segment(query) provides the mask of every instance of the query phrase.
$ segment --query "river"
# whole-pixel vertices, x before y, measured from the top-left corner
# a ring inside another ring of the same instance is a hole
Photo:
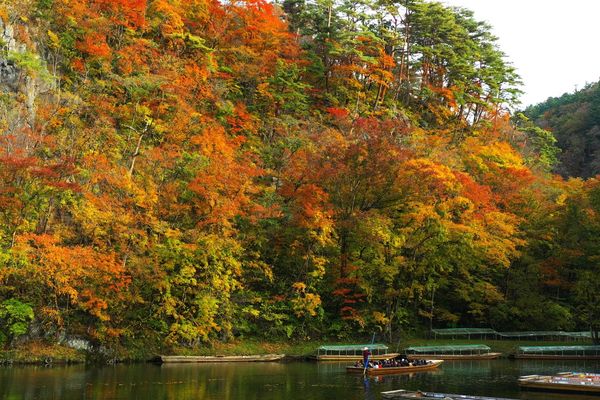
[[[165,365],[143,364],[104,366],[25,366],[0,367],[0,400],[42,400],[99,399],[182,400],[187,399],[210,400],[277,400],[281,399],[298,400],[378,400],[382,391],[401,389],[413,389],[536,400],[593,399],[588,396],[561,396],[520,391],[517,384],[517,376],[533,374],[550,374],[563,371],[600,372],[600,362],[538,361],[519,361],[502,359],[481,361],[447,361],[436,371],[365,379],[361,376],[346,374],[344,363],[326,363],[304,362],[280,363],[196,364]]]

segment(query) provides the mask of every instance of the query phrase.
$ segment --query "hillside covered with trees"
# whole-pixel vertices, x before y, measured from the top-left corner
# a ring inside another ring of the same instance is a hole
[[[600,248],[600,180],[564,180],[549,173],[557,156],[554,137],[525,118],[509,115],[508,108],[518,96],[519,78],[498,47],[489,27],[467,11],[421,0],[341,2],[287,0],[278,5],[260,0],[221,2],[214,0],[17,0],[4,2],[0,14],[3,26],[0,74],[0,316],[4,346],[35,340],[58,342],[75,336],[109,348],[143,348],[201,345],[208,342],[252,338],[266,339],[345,338],[378,332],[390,340],[409,330],[454,326],[490,326],[500,330],[599,328],[600,281],[596,280]]]
[[[578,177],[589,178],[600,174],[600,83],[587,84],[583,89],[554,98],[551,98],[544,102],[527,108],[524,113],[539,126],[552,132],[557,140],[557,146],[562,150],[558,157],[559,161],[553,170],[565,177]]]

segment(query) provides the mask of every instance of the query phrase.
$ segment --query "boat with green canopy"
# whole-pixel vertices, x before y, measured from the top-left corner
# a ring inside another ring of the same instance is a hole
[[[519,346],[514,358],[523,359],[566,359],[577,360],[581,359],[588,360],[600,360],[600,345],[583,345],[579,346]]]
[[[484,345],[441,345],[439,346],[415,346],[406,348],[405,351],[409,359],[430,359],[453,360],[461,360],[494,359],[500,357],[501,353],[495,352],[491,352],[491,347]]]
[[[317,361],[359,361],[363,359],[363,349],[368,348],[371,354],[369,359],[377,360],[393,358],[399,355],[398,353],[388,353],[388,346],[381,344],[354,344],[352,345],[325,345],[321,346],[317,349],[317,353],[315,357]]]

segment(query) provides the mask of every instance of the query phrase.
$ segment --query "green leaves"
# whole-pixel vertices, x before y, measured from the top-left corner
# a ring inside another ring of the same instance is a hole
[[[34,318],[34,314],[33,309],[30,304],[24,303],[15,298],[11,298],[0,303],[0,324],[2,327],[2,333],[7,344],[8,344],[14,339],[27,333],[30,323]]]

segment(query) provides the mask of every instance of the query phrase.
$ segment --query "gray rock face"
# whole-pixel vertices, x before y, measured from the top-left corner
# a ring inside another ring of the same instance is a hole
[[[89,351],[93,348],[90,342],[84,339],[78,338],[70,338],[66,340],[66,345],[77,350],[82,350]]]
[[[13,122],[10,124],[13,128],[20,124],[25,123],[31,127],[34,125],[36,114],[36,99],[41,89],[44,85],[41,80],[31,75],[20,67],[16,62],[11,59],[11,55],[22,54],[26,53],[28,50],[25,44],[19,42],[16,37],[14,27],[0,19],[0,92],[8,93],[12,95],[23,95],[23,100],[19,100],[19,106],[24,112],[17,112],[14,108],[10,115],[6,115],[6,119]],[[26,115],[25,120],[15,117],[16,114]]]
[[[24,52],[26,48],[22,45],[19,45],[15,37],[13,26],[5,24],[1,18],[0,20],[0,43],[2,43],[2,48],[0,54],[0,84],[8,86],[8,89],[12,91],[17,91],[19,88],[21,72],[14,62],[7,57],[10,52]]]
[[[2,40],[3,46],[5,51],[18,51],[18,47],[17,42],[14,36],[14,30],[12,26],[5,24],[1,18],[0,21],[0,40]]]
[[[19,69],[15,66],[13,61],[0,57],[0,85],[5,86],[11,91],[17,91],[19,88],[20,77],[20,73]]]

